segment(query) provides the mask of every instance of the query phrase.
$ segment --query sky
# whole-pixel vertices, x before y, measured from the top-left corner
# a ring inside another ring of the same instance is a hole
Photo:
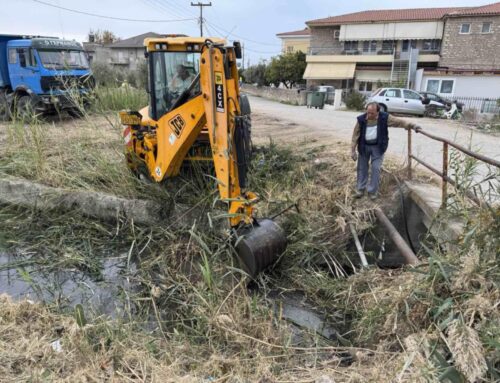
[[[76,40],[81,42],[86,41],[89,30],[110,30],[123,39],[147,32],[175,34],[181,33],[193,36],[199,36],[199,7],[190,6],[192,0],[4,0],[0,0],[0,34],[29,34],[55,36]],[[377,2],[365,0],[337,1],[326,0],[211,0],[212,6],[203,8],[205,22],[204,35],[209,36],[225,37],[229,40],[240,40],[245,46],[245,64],[255,64],[280,53],[281,41],[275,34],[304,28],[306,21],[326,17],[372,9],[377,9],[477,6],[493,3],[493,0],[421,0],[415,2],[396,0],[381,0]],[[144,20],[136,21],[115,20],[77,13],[53,7],[47,4],[102,16],[127,19]]]

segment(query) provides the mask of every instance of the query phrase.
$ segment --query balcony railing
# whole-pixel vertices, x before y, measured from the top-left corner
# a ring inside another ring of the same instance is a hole
[[[362,49],[352,49],[352,50],[341,48],[336,48],[330,47],[322,48],[310,47],[308,53],[310,55],[372,55],[370,56],[379,55],[393,55],[393,49],[387,50],[382,50],[384,49],[365,51]]]
[[[347,50],[343,48],[323,47],[310,47],[308,51],[308,55],[356,55],[367,56],[388,55],[392,55],[396,54],[396,58],[404,57],[405,55],[409,55],[409,51],[405,51],[397,50],[395,53],[393,49],[382,49],[366,51],[362,49]],[[420,49],[419,52],[421,54],[440,54],[440,49],[427,50]]]

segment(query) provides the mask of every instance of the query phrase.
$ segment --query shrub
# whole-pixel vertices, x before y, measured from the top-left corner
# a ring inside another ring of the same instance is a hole
[[[366,97],[362,94],[358,92],[355,91],[350,93],[346,95],[345,101],[347,108],[353,110],[363,110],[366,101]]]
[[[124,70],[117,68],[105,63],[101,62],[94,62],[91,66],[92,71],[97,85],[106,86],[113,86],[120,85],[126,79],[126,74]]]

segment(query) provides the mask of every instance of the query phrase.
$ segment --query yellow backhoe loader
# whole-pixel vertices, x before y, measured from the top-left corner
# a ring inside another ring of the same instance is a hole
[[[282,229],[272,219],[258,219],[254,217],[254,206],[258,199],[255,193],[247,190],[247,173],[251,148],[250,133],[251,129],[250,108],[247,97],[240,94],[237,61],[241,56],[241,45],[236,41],[229,47],[224,39],[212,38],[169,37],[165,38],[147,38],[144,42],[149,71],[149,91],[150,105],[139,111],[122,111],[119,115],[124,126],[124,135],[128,165],[137,174],[145,170],[147,177],[157,182],[177,176],[182,166],[188,165],[194,161],[212,161],[221,200],[228,204],[228,216],[236,239],[235,248],[243,267],[251,276],[255,276],[274,261],[286,249],[286,238]]]

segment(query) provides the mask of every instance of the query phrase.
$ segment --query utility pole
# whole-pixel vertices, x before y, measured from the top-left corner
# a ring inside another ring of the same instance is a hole
[[[196,6],[200,8],[200,16],[199,20],[200,26],[200,36],[203,37],[203,7],[207,7],[212,6],[212,4],[211,2],[206,4],[201,2],[195,3],[191,2],[191,6]]]

